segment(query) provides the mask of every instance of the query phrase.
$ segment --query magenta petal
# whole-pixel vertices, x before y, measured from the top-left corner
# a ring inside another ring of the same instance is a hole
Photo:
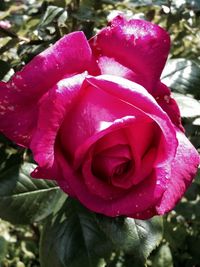
[[[72,107],[79,97],[81,89],[82,83],[87,73],[82,73],[84,74],[75,75],[69,78],[61,80],[41,99],[39,109],[39,117],[38,121],[37,128],[33,136],[32,141],[30,146],[32,150],[35,160],[41,167],[45,166],[49,168],[53,165],[54,161],[54,148],[58,131],[62,123],[64,118],[67,113]],[[65,138],[67,139],[67,135]]]
[[[165,189],[165,188],[156,183],[156,178],[159,173],[159,169],[157,174],[153,173],[151,177],[144,184],[136,186],[131,190],[127,191],[120,196],[108,199],[105,199],[97,195],[101,193],[96,191],[98,191],[98,187],[96,188],[94,183],[93,193],[89,190],[87,185],[84,182],[82,178],[78,173],[74,173],[66,162],[66,160],[61,153],[57,150],[57,155],[60,168],[62,171],[62,179],[58,179],[58,183],[65,192],[68,192],[68,187],[73,188],[74,192],[74,196],[89,209],[93,211],[97,212],[113,217],[121,215],[130,216],[134,214],[137,218],[144,217],[144,212],[148,213],[147,211],[157,203],[161,197]],[[92,189],[92,183],[90,186]],[[122,192],[121,188],[119,192]]]
[[[131,20],[127,21],[123,16],[118,16],[110,22],[109,26],[100,31],[90,42],[91,46],[98,58],[101,55],[113,58],[121,64],[129,68],[138,75],[141,84],[151,92],[159,79],[165,63],[166,61],[170,46],[170,41],[169,36],[165,30],[156,25],[144,20]]]
[[[85,184],[91,195],[97,196],[103,199],[104,200],[109,200],[115,198],[120,195],[124,195],[124,191],[123,190],[112,186],[113,185],[109,183],[108,180],[106,182],[105,180],[95,176],[92,172],[91,168],[92,164],[92,160],[90,158],[86,160],[85,161],[82,167],[82,173]]]
[[[160,202],[157,206],[157,213],[162,215],[167,212],[171,210],[181,198],[192,181],[197,171],[198,166],[200,162],[200,158],[198,153],[196,150],[184,134],[178,130],[176,132],[179,143],[176,155],[174,160],[172,163],[171,174],[171,178],[168,186]]]
[[[142,220],[146,220],[151,218],[156,215],[157,215],[157,213],[155,207],[151,207],[139,213],[131,214],[130,214],[126,217],[129,217]]]
[[[174,127],[170,119],[167,115],[159,106],[156,102],[154,98],[140,85],[130,81],[123,78],[118,77],[109,75],[103,75],[95,77],[88,77],[86,80],[92,85],[100,89],[105,91],[120,100],[128,104],[133,106],[139,110],[140,110],[145,114],[156,122],[160,128],[162,132],[162,136],[161,141],[165,146],[165,151],[160,151],[158,158],[160,162],[164,161],[166,164],[166,159],[170,161],[172,160],[175,154],[177,143]]]
[[[33,93],[35,97],[41,96],[58,81],[64,76],[85,71],[87,66],[90,62],[91,58],[91,51],[86,38],[82,32],[74,32],[66,35],[57,42],[52,46],[37,56],[19,72],[15,75],[9,83],[13,90],[20,91],[22,97],[27,97],[31,98],[34,96],[30,95]]]
[[[104,56],[100,56],[97,62],[101,72],[100,74],[106,74],[113,75],[125,78],[133,81],[137,80],[137,74],[135,73],[131,70],[119,63],[113,58],[108,57]]]
[[[160,82],[159,81],[157,85],[155,88],[153,95],[157,102],[161,107],[168,115],[172,121],[180,130],[184,132],[184,129],[181,123],[181,117],[179,108],[175,100],[171,97],[171,93],[169,88],[164,84]]]
[[[123,118],[132,117],[134,121],[137,117],[138,120],[144,118],[144,114],[140,112],[130,105],[128,105],[117,98],[109,94],[102,90],[100,90],[95,87],[91,86],[88,82],[84,82],[83,89],[83,93],[79,99],[74,106],[66,116],[61,127],[61,141],[65,150],[73,156],[76,150],[91,138],[96,139],[96,135],[99,133],[103,133],[104,130],[109,128],[112,125],[117,123],[117,121],[123,123]]]
[[[127,127],[130,125],[135,122],[135,117],[131,116],[127,116],[120,119],[116,120],[104,129],[98,132],[89,138],[85,140],[85,142],[78,147],[74,154],[74,165],[75,169],[79,168],[90,148],[91,150],[92,146],[94,146],[94,150],[97,148],[97,151],[101,151],[99,149],[99,145],[101,145],[101,140],[106,140],[107,135],[112,134],[114,143],[109,144],[111,145],[114,144],[116,140],[115,141],[116,134],[119,129],[120,131],[123,127]],[[123,134],[117,134],[120,137],[118,144],[126,144],[126,139],[123,139]],[[107,144],[105,142],[105,148],[102,144],[102,149],[105,149]],[[97,143],[97,147],[96,146]]]
[[[31,177],[39,179],[46,179],[55,180],[55,168],[51,168],[47,169],[48,168],[42,168],[38,167],[31,173]]]
[[[15,74],[11,80],[6,84],[0,82],[0,131],[17,143],[28,147],[32,133],[32,132],[36,125],[37,117],[37,105],[40,98],[64,76],[71,75],[75,73],[83,72],[87,67],[89,68],[92,56],[90,48],[86,38],[82,32],[75,32],[65,36],[52,46],[37,56],[19,72]]]

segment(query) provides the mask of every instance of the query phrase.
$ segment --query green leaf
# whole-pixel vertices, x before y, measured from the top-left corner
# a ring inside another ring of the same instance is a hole
[[[185,219],[189,220],[193,220],[193,218],[200,220],[200,201],[199,196],[196,200],[183,202],[179,203],[179,205],[177,205],[176,210],[178,214],[182,215]]]
[[[8,247],[7,241],[5,240],[3,236],[0,236],[0,264],[1,262],[4,258],[5,258],[7,253]]]
[[[163,83],[170,87],[173,91],[184,94],[191,94],[195,96],[196,98],[200,99],[200,92],[199,88],[200,80],[200,69],[199,65],[195,62],[194,61],[181,58],[177,58],[179,59],[171,59],[168,61],[164,70],[161,78]]]
[[[10,69],[10,65],[6,62],[2,60],[0,60],[0,80],[2,80],[6,74],[7,74]]]
[[[188,233],[187,234],[186,229],[183,223],[178,223],[177,220],[177,216],[172,217],[172,219],[170,219],[171,214],[169,214],[169,216],[164,218],[164,238],[170,245],[170,247],[173,251],[184,247],[184,244],[188,241],[186,241]],[[184,222],[184,217],[183,220]],[[179,214],[178,216],[180,216]]]
[[[60,26],[64,23],[67,18],[67,13],[65,9],[63,8],[51,5],[49,6],[48,6],[44,15],[42,19],[37,28],[37,33],[38,37],[44,41],[48,41],[55,42],[56,39],[60,37],[60,33],[58,29],[58,26]],[[56,38],[54,41],[53,38]]]
[[[41,27],[45,27],[49,25],[57,18],[61,15],[64,10],[63,8],[51,5],[49,6],[48,6],[46,11],[41,22],[39,26]]]
[[[161,5],[169,3],[166,1],[168,0],[140,0],[136,1],[134,0],[130,0],[130,2],[134,4],[136,6],[138,6],[143,5],[141,6],[156,5],[161,6]]]
[[[35,222],[42,220],[51,214],[54,210],[56,204],[64,195],[59,188],[54,182],[46,180],[35,179],[31,179],[29,174],[32,172],[36,165],[28,163],[26,163],[19,168],[19,166],[15,166],[6,171],[1,173],[0,184],[0,217],[14,224],[24,224],[28,223]]]
[[[199,186],[200,184],[200,168],[198,168],[197,174],[194,182],[198,184]]]
[[[162,219],[156,217],[151,220],[143,221],[120,217],[114,218],[110,218],[102,215],[98,215],[89,211],[74,200],[68,199],[61,210],[47,221],[43,231],[40,247],[41,265],[43,267],[81,267],[110,266],[105,263],[110,261],[111,254],[115,253],[119,254],[121,250],[135,259],[135,262],[144,262],[153,249],[158,245],[162,237]]]
[[[95,226],[93,218],[94,214],[87,212],[83,209],[78,208],[74,201],[71,200],[66,203],[62,210],[57,213],[53,218],[48,220],[43,230],[41,242],[40,246],[41,266],[44,267],[48,266],[49,267],[80,267],[78,266],[86,267],[90,267],[103,266],[103,260],[98,257],[94,252],[95,248],[95,242],[97,243],[99,238],[101,243],[103,247],[103,236],[100,236]]]
[[[114,244],[115,249],[122,250],[126,253],[131,254],[136,258],[140,259],[140,261],[144,262],[150,254],[155,247],[159,244],[162,238],[163,230],[162,217],[155,217],[149,220],[138,220],[130,218],[125,218],[121,217],[114,219],[106,217],[102,217],[99,221],[99,225],[101,229],[105,234],[108,239]]]
[[[195,264],[199,264],[199,258],[200,260],[199,253],[200,241],[200,237],[198,236],[189,236],[188,239],[188,249],[190,253]]]
[[[173,93],[173,97],[177,102],[179,106],[181,114],[181,117],[185,118],[189,118],[200,117],[200,102],[192,97],[190,96],[185,95],[178,93]]]
[[[154,257],[152,262],[152,266],[155,267],[173,267],[173,260],[170,248],[169,247],[167,244],[163,244],[159,249],[155,256]]]

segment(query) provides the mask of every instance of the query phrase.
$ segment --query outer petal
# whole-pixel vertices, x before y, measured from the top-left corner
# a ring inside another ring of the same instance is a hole
[[[200,162],[200,158],[198,153],[196,150],[183,133],[178,130],[176,132],[179,143],[176,155],[174,160],[172,163],[172,169],[171,178],[168,187],[163,196],[160,202],[157,206],[157,213],[161,215],[171,210],[181,198],[192,181],[197,171],[198,166]]]
[[[75,32],[65,36],[52,46],[37,56],[19,72],[6,84],[0,83],[0,130],[12,140],[21,145],[28,146],[32,135],[32,132],[36,124],[37,116],[37,104],[42,95],[46,92],[64,76],[76,73],[83,72],[86,68],[90,66],[91,58],[91,50],[85,37],[82,32]]]
[[[31,142],[30,146],[34,156],[35,161],[42,167],[48,168],[53,166],[54,160],[54,148],[57,134],[65,116],[73,106],[78,100],[80,96],[82,83],[87,73],[76,75],[64,79],[60,81],[46,94],[42,97],[39,107],[39,117],[36,129]],[[67,136],[64,137],[67,139]]]
[[[181,123],[181,117],[179,108],[175,100],[171,97],[171,93],[169,88],[164,84],[160,82],[159,81],[157,85],[155,88],[153,95],[157,101],[157,102],[161,107],[168,115],[172,121],[180,130],[184,132],[184,129]]]
[[[165,30],[147,21],[139,20],[127,20],[121,16],[117,16],[114,20],[110,22],[109,26],[104,29],[93,38],[92,38],[90,43],[92,48],[96,54],[97,58],[102,55],[114,58],[117,61],[124,66],[129,68],[138,75],[138,79],[135,81],[142,84],[150,92],[152,92],[154,87],[159,79],[168,55],[170,44],[169,36]]]

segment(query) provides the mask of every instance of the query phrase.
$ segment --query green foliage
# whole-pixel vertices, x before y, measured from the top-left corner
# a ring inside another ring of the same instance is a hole
[[[59,199],[63,196],[60,189],[54,184],[56,183],[46,180],[30,179],[29,175],[33,170],[35,166],[29,163],[25,163],[19,169],[18,165],[11,168],[1,173],[0,184],[0,217],[13,223],[18,224],[27,224],[33,222],[37,222],[45,218],[54,211],[55,206]]]
[[[31,179],[29,174],[35,166],[29,151],[19,148],[4,137],[0,135],[0,217],[14,224],[0,221],[0,266],[5,267],[40,267],[38,245],[40,239],[40,255],[42,267],[77,267],[81,266],[118,267],[146,266],[161,267],[185,267],[199,266],[200,262],[199,250],[200,242],[200,172],[183,199],[176,209],[164,217],[164,235],[162,239],[162,222],[160,218],[144,221],[121,217],[111,218],[92,213],[75,201],[66,197],[53,181]],[[178,101],[187,135],[196,148],[200,149],[200,45],[199,41],[200,17],[200,4],[199,0],[190,1],[186,0],[178,1],[172,0],[168,1],[146,0],[137,1],[131,0],[111,0],[17,0],[0,0],[0,20],[8,21],[11,25],[10,29],[0,27],[0,79],[8,81],[14,72],[20,69],[36,55],[52,44],[66,33],[77,30],[83,30],[88,38],[94,34],[107,23],[107,17],[118,11],[122,11],[129,17],[139,17],[157,23],[169,31],[172,42],[170,58],[162,75],[162,81],[172,88],[174,98]]]
[[[0,237],[0,261],[2,261],[5,257],[7,253],[7,243],[5,239],[1,236]]]
[[[152,265],[155,267],[173,267],[173,260],[170,248],[169,247],[167,244],[162,244],[158,249],[154,257],[153,256]]]
[[[167,64],[162,75],[162,81],[166,84],[174,91],[183,94],[192,94],[195,98],[200,99],[200,92],[199,88],[200,80],[200,62],[196,61],[188,60],[183,58],[180,58],[176,59],[170,59]]]
[[[138,262],[138,264],[143,264],[151,252],[160,242],[162,238],[162,219],[156,217],[150,220],[143,221],[120,217],[116,218],[110,218],[90,212],[74,200],[68,199],[67,203],[62,208],[56,215],[50,217],[46,222],[43,232],[40,247],[41,263],[43,267],[55,267],[77,267],[81,266],[86,267],[102,267],[112,263],[114,254],[114,260],[121,261],[121,264],[125,264],[125,255],[128,255],[132,260],[132,262]],[[124,254],[122,258],[122,253]]]

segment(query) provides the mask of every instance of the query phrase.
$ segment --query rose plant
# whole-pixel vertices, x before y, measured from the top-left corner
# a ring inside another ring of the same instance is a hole
[[[52,46],[37,56],[20,71],[15,74],[8,83],[0,82],[0,131],[17,144],[31,149],[38,166],[32,174],[33,178],[55,179],[64,192],[77,199],[90,210],[113,217],[122,215],[134,218],[146,219],[158,214],[161,215],[171,210],[183,195],[196,173],[199,162],[199,155],[185,135],[181,122],[179,109],[167,86],[159,80],[168,55],[170,46],[170,40],[167,32],[158,26],[143,20],[127,20],[122,16],[117,16],[110,23],[88,42],[86,38],[82,32],[74,32],[65,36]]]

